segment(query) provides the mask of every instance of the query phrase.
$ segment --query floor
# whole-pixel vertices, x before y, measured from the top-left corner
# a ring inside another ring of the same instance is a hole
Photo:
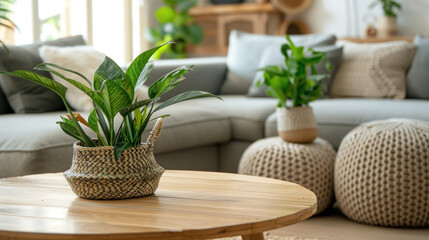
[[[391,240],[429,240],[429,228],[390,228],[373,226],[354,222],[348,219],[337,210],[334,209],[319,216],[312,217],[303,222],[283,228],[272,231],[269,233],[279,236],[296,236],[308,238],[316,238],[322,240],[328,239],[341,240]]]

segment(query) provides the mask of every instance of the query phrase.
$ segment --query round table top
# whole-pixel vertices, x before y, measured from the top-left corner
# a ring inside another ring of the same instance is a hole
[[[14,239],[106,239],[188,239],[205,239],[241,235],[251,235],[296,223],[310,217],[316,210],[316,196],[309,190],[296,184],[284,181],[259,177],[225,173],[189,171],[166,171],[161,178],[160,185],[153,196],[120,200],[88,200],[77,197],[72,191],[61,173],[49,174],[42,174],[0,179],[0,237],[10,237]]]

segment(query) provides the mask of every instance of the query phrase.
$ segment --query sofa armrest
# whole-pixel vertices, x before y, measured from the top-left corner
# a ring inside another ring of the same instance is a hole
[[[199,90],[208,92],[214,94],[218,94],[221,86],[225,78],[227,70],[225,57],[208,57],[204,58],[194,58],[171,60],[156,60],[154,67],[145,85],[149,86],[164,75],[176,68],[185,65],[194,65],[194,70],[185,75],[186,79],[178,86],[170,92],[166,93],[163,97],[165,99],[169,98],[179,93],[191,90]]]

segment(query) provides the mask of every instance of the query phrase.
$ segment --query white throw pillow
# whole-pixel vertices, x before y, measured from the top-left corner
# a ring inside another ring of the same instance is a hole
[[[91,46],[56,47],[52,46],[44,46],[39,49],[40,55],[44,62],[53,63],[78,72],[84,75],[92,82],[94,78],[95,71],[104,60],[105,54],[97,51]],[[66,96],[66,100],[73,109],[79,111],[91,111],[93,107],[91,99],[85,94],[69,83],[58,76],[52,74],[54,80],[64,85],[68,88]],[[89,84],[83,79],[72,73],[57,69],[56,70],[67,77],[77,81],[89,87]],[[135,92],[135,99],[142,100],[148,98],[147,87],[145,86]]]
[[[268,47],[280,48],[282,44],[286,43],[286,39],[285,36],[277,36],[247,33],[234,30],[230,32],[229,41],[229,45],[227,57],[227,66],[228,70],[226,79],[221,88],[220,94],[246,94],[254,78],[262,55],[265,49]],[[336,38],[333,34],[309,34],[307,35],[291,35],[291,39],[296,45],[309,47],[330,45],[335,44]]]
[[[345,41],[341,41],[344,47],[343,52],[343,61],[331,85],[330,91],[330,95],[336,97],[356,97],[379,98],[393,98],[400,99],[404,98],[406,93],[405,84],[406,71],[412,62],[415,50],[415,46],[411,43],[405,41],[401,41],[378,43],[354,43]]]

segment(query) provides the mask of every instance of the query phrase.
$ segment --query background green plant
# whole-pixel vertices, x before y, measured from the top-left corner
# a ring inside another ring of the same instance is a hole
[[[397,15],[397,9],[398,11],[401,9],[401,5],[395,0],[377,0],[370,4],[369,8],[374,8],[376,5],[381,4],[384,12],[385,16],[392,17],[396,17]]]
[[[267,94],[279,100],[277,107],[295,107],[306,106],[312,101],[316,100],[323,95],[322,82],[321,80],[328,76],[325,74],[318,74],[314,64],[324,61],[327,69],[331,69],[333,67],[327,62],[326,53],[314,51],[311,47],[307,49],[301,46],[295,46],[290,37],[286,34],[287,43],[282,45],[281,52],[284,55],[286,68],[279,66],[268,66],[258,70],[264,71],[263,78],[257,84],[256,86],[265,85]],[[292,99],[292,104],[288,106],[287,99]],[[312,71],[310,75],[306,74],[308,70]]]
[[[60,77],[68,82],[90,97],[94,105],[94,109],[86,120],[79,115],[74,115],[66,100],[67,87],[51,79],[30,71],[19,70],[11,72],[0,72],[0,73],[18,77],[40,84],[52,90],[62,98],[69,113],[69,118],[61,117],[61,121],[57,122],[65,133],[80,141],[87,147],[106,146],[114,146],[115,157],[118,158],[124,150],[141,144],[142,135],[147,126],[148,122],[154,119],[153,114],[173,104],[192,99],[210,97],[220,98],[209,93],[201,91],[188,91],[177,95],[161,103],[156,104],[164,94],[172,90],[184,80],[184,74],[192,70],[192,66],[182,66],[168,73],[153,83],[148,90],[149,99],[133,101],[135,91],[141,88],[147,79],[153,67],[153,61],[148,61],[152,56],[162,45],[144,52],[134,59],[126,72],[111,59],[108,56],[95,72],[93,82],[89,81],[86,77],[75,71],[50,63],[43,63],[36,66],[38,70],[47,71]],[[75,80],[66,77],[54,69],[61,69],[72,73],[88,82],[91,88]],[[80,123],[82,123],[91,129],[97,135],[98,141],[94,141],[84,132]],[[122,118],[119,128],[115,129],[115,118],[118,113]]]
[[[158,45],[168,41],[174,41],[175,45],[167,45],[154,55],[154,59],[159,59],[163,53],[168,58],[185,58],[186,56],[185,48],[190,44],[197,45],[202,41],[204,36],[203,29],[198,25],[192,23],[193,19],[189,14],[189,9],[197,4],[197,0],[163,0],[166,5],[159,8],[155,13],[155,15],[160,25],[159,28],[147,28],[146,32],[146,36],[149,41]]]
[[[15,1],[13,0],[0,0],[0,25],[9,29],[13,29],[17,28],[16,24],[10,19],[10,16],[12,12],[12,5],[13,5]],[[0,44],[8,51],[8,49],[5,44],[2,40],[0,40]]]

